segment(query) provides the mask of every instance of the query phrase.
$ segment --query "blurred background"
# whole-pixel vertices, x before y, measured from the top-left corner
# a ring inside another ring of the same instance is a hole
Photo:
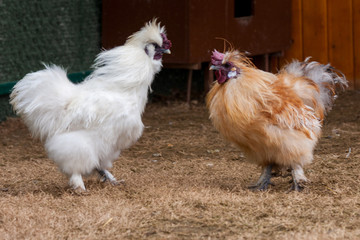
[[[154,91],[150,96],[150,101],[182,101],[195,104],[204,101],[204,97],[213,79],[213,73],[208,71],[208,63],[213,48],[223,52],[225,39],[238,49],[247,53],[258,67],[266,71],[276,72],[282,65],[293,59],[302,60],[308,56],[312,56],[314,60],[324,63],[329,62],[347,76],[351,89],[360,89],[360,0],[246,0],[179,0],[175,1],[165,0],[31,0],[24,1],[15,0],[0,0],[0,121],[13,114],[8,103],[8,96],[12,86],[26,74],[43,68],[42,63],[53,63],[67,68],[73,81],[80,81],[89,71],[95,57],[103,48],[107,49],[123,44],[128,36],[142,27],[145,22],[157,17],[166,27],[169,39],[173,41],[172,54],[164,57],[164,69],[157,75],[152,87]]]

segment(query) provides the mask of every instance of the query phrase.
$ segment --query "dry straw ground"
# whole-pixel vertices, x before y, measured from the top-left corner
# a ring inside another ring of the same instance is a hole
[[[144,117],[146,128],[143,136],[135,146],[124,152],[111,171],[119,179],[123,179],[126,183],[116,187],[99,182],[96,176],[91,176],[84,181],[89,191],[83,195],[77,195],[67,187],[67,179],[46,156],[40,143],[31,139],[26,129],[18,119],[10,119],[0,124],[0,239],[209,239],[360,239],[360,92],[347,92],[339,98],[333,110],[326,120],[322,137],[315,151],[314,163],[306,168],[306,173],[311,182],[303,193],[287,192],[290,186],[288,178],[274,178],[276,185],[266,192],[250,192],[246,186],[259,177],[259,169],[245,160],[240,151],[222,140],[210,123],[205,108],[201,103],[189,110],[184,105],[172,103],[168,105],[150,104],[147,108]]]

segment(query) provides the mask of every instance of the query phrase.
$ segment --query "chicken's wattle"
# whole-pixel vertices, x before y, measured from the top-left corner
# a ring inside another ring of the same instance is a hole
[[[154,60],[158,60],[162,59],[163,53],[161,52],[155,52],[154,59]]]
[[[215,72],[215,75],[218,83],[221,84],[225,82],[226,82],[227,78],[228,80],[226,72],[222,70],[219,70]]]

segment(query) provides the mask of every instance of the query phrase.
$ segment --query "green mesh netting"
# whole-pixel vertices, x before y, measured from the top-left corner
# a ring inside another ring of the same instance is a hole
[[[99,53],[101,45],[101,0],[0,0],[0,83],[16,81],[20,80],[26,73],[36,71],[43,68],[41,62],[48,63],[53,63],[67,68],[69,72],[74,72],[83,71],[89,69],[95,56]],[[0,97],[0,121],[10,114],[10,107],[7,102],[7,96]]]
[[[41,62],[58,64],[67,68],[69,72],[74,72],[88,69],[92,63],[95,56],[100,51],[101,0],[0,0],[0,83],[5,82],[16,81],[20,79],[27,73],[31,71],[35,71],[42,68]]]

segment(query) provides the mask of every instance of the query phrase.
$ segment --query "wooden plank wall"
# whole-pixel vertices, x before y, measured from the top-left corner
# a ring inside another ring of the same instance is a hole
[[[273,69],[281,67],[285,63],[295,59],[303,60],[308,56],[312,56],[312,59],[324,63],[330,63],[344,73],[348,79],[351,88],[360,89],[360,0],[293,0],[292,11],[292,37],[293,43],[291,47],[285,51],[284,56],[279,59],[274,59]]]

